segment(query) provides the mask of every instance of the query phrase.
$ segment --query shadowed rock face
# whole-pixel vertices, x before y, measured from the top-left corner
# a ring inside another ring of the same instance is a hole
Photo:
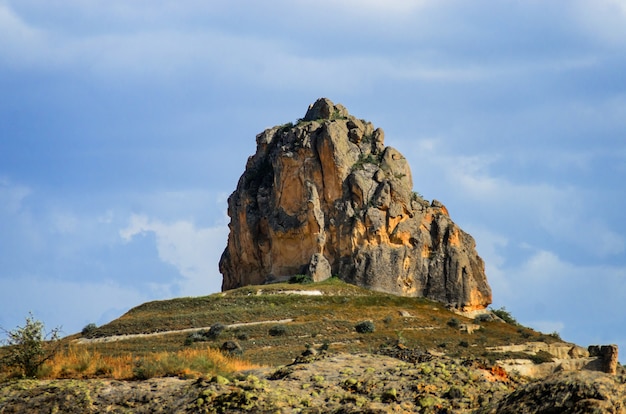
[[[483,262],[476,252],[474,240],[451,220],[445,207],[437,201],[429,203],[413,192],[412,175],[407,161],[397,149],[384,146],[384,133],[368,122],[353,118],[342,105],[334,105],[329,99],[320,99],[310,106],[304,118],[294,126],[289,124],[268,129],[257,136],[257,151],[248,161],[245,170],[228,202],[228,213],[231,218],[228,244],[219,263],[223,277],[222,290],[286,279],[296,274],[310,274],[316,282],[336,274],[347,282],[374,290],[406,296],[425,297],[467,310],[484,308],[491,303],[491,291],[486,279]]]

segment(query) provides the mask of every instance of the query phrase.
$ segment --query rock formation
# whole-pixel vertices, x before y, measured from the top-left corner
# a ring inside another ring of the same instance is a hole
[[[228,213],[231,219],[228,244],[219,263],[223,278],[222,290],[289,279],[295,274],[309,274],[317,282],[336,275],[347,282],[374,290],[406,296],[426,297],[463,310],[481,309],[491,303],[491,291],[486,279],[483,262],[476,252],[474,240],[451,220],[446,207],[436,200],[429,203],[413,190],[412,176],[407,160],[398,150],[384,145],[384,132],[370,123],[351,116],[342,105],[334,105],[329,99],[318,99],[298,123],[273,127],[257,135],[257,152],[248,159],[245,170],[228,202]]]

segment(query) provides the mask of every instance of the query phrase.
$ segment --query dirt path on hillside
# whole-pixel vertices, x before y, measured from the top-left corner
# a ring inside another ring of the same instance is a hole
[[[210,327],[201,327],[199,328],[190,328],[178,330],[172,330],[143,334],[112,335],[112,336],[93,338],[80,338],[75,340],[75,343],[80,344],[103,343],[113,342],[138,338],[148,338],[158,336],[181,333],[190,333],[210,329]],[[267,324],[276,324],[293,322],[293,319],[289,318],[289,319],[261,321],[253,322],[229,324],[225,326],[225,329],[232,329],[240,327]]]

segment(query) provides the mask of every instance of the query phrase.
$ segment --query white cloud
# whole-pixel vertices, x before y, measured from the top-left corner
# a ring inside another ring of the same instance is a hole
[[[578,19],[590,35],[595,37],[606,45],[613,47],[615,46],[622,47],[626,46],[626,3],[622,0],[579,0],[574,3]]]
[[[6,57],[5,63],[14,64],[18,62],[23,64],[35,59],[36,55],[42,51],[42,31],[30,26],[25,22],[6,4],[0,1],[0,40],[0,57]]]
[[[6,214],[17,214],[22,208],[24,199],[32,193],[32,190],[27,186],[13,184],[7,177],[0,177],[0,209]]]
[[[120,230],[119,234],[126,242],[130,242],[135,236],[151,231],[156,237],[156,247],[160,260],[176,267],[183,278],[178,284],[180,290],[179,295],[186,296],[197,296],[211,293],[221,290],[221,278],[218,268],[218,262],[222,251],[226,244],[228,229],[226,225],[206,228],[198,228],[190,221],[178,221],[171,223],[166,223],[151,219],[144,215],[132,215],[126,228]]]
[[[589,202],[594,190],[578,187],[572,184],[564,185],[542,182],[540,177],[533,179],[530,175],[526,178],[529,182],[515,182],[504,176],[493,176],[490,170],[493,163],[507,158],[503,155],[459,155],[447,149],[442,139],[427,138],[423,141],[407,142],[404,146],[415,149],[405,153],[414,169],[413,174],[415,183],[419,186],[419,177],[427,177],[434,171],[438,172],[439,187],[455,190],[449,194],[465,204],[472,203],[474,210],[492,211],[494,217],[499,216],[502,220],[508,216],[511,226],[528,226],[537,227],[563,245],[572,245],[600,258],[620,255],[626,251],[626,240],[625,236],[613,230],[603,217],[596,214],[595,206]]]
[[[373,18],[389,17],[392,16],[398,18],[408,18],[409,15],[428,6],[437,4],[438,2],[430,0],[387,0],[383,1],[379,0],[345,0],[341,2],[337,2],[332,0],[319,0],[316,6],[319,10],[334,9],[338,9],[351,14],[351,15],[366,16]]]
[[[486,228],[471,225],[463,229],[473,236],[477,244],[476,249],[479,255],[485,261],[485,272],[488,278],[489,283],[494,293],[498,292],[496,296],[505,295],[511,295],[512,288],[506,272],[503,268],[506,262],[506,256],[501,250],[509,245],[509,240],[504,236]],[[496,301],[499,299],[495,297]]]

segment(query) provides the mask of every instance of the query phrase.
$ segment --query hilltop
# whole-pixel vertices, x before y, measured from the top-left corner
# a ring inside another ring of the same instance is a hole
[[[235,343],[236,347],[223,350],[224,354],[233,353],[252,364],[242,372],[210,369],[204,374],[187,371],[151,374],[175,376],[128,382],[110,379],[105,370],[98,373],[87,370],[68,376],[80,379],[8,382],[0,387],[0,413],[45,411],[55,406],[62,412],[99,412],[105,408],[117,413],[130,409],[136,412],[234,412],[241,409],[259,412],[391,412],[490,412],[500,406],[510,410],[492,412],[538,412],[519,408],[541,394],[543,403],[561,398],[579,408],[581,398],[590,407],[620,407],[618,398],[624,390],[622,372],[612,375],[590,371],[564,372],[564,368],[578,360],[590,365],[599,358],[584,356],[585,349],[513,323],[505,323],[490,311],[484,311],[474,320],[429,299],[403,297],[367,290],[333,278],[319,283],[285,283],[245,287],[207,296],[150,302],[132,309],[120,318],[82,335],[78,334],[64,339],[65,347],[109,355],[132,354],[137,364],[156,353],[223,348],[225,343]],[[540,377],[534,380],[504,366],[515,358],[519,367],[533,367]],[[149,365],[137,365],[135,372],[149,376]],[[222,326],[215,335],[207,334],[217,326]]]

